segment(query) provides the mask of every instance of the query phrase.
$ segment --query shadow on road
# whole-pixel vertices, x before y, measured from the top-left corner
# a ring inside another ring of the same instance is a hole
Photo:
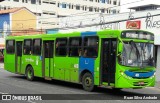
[[[133,96],[137,95],[135,96],[141,95],[145,95],[140,93],[135,93],[128,91],[124,91],[123,89],[119,91],[118,91],[111,89],[96,87],[96,89],[92,92],[90,93],[95,94],[99,93],[97,94],[110,95],[112,97],[118,97],[122,98],[124,96]],[[55,85],[61,87],[65,87],[66,89],[66,87],[71,89],[82,90],[83,90],[82,86],[81,84],[77,84],[63,81],[55,80],[50,81],[46,80],[45,80],[42,78],[37,78],[37,76],[33,82],[43,83],[44,84],[51,85]],[[7,76],[10,78],[20,79],[26,81],[24,80],[28,81],[25,76],[19,75],[21,76],[17,75],[19,76]],[[103,98],[103,97],[104,96],[100,97]]]

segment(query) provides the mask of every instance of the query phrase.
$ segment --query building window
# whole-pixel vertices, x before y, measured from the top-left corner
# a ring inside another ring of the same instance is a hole
[[[104,13],[105,11],[105,9],[101,9],[101,13]]]
[[[39,5],[41,5],[41,0],[38,1]]]
[[[84,40],[83,54],[84,57],[88,57],[95,58],[98,56],[98,37],[85,37]]]
[[[69,9],[71,9],[71,4],[68,4]]]
[[[33,54],[36,55],[41,55],[41,39],[34,39],[33,42]]]
[[[12,1],[19,2],[19,0],[18,0],[14,0]]]
[[[55,15],[55,13],[49,13],[49,15]]]
[[[112,12],[110,11],[112,10],[108,10],[108,13]]]
[[[31,0],[31,4],[36,4],[36,0]]]
[[[58,18],[65,17],[67,16],[65,15],[57,15]]]
[[[109,3],[109,0],[106,0],[106,3]]]
[[[105,0],[101,0],[101,3],[105,3]]]
[[[115,9],[111,11],[113,12],[111,13],[116,14],[116,10]]]
[[[87,6],[85,6],[85,11],[87,11]]]
[[[80,5],[76,5],[76,10],[80,10]]]
[[[23,3],[28,3],[28,0],[22,0]]]
[[[99,12],[99,8],[94,8],[95,10],[95,12]]]
[[[33,13],[37,16],[41,16],[41,13]]]
[[[82,10],[86,10],[86,6],[82,6]]]
[[[74,38],[70,38],[69,41],[69,56],[74,57],[81,56],[82,50],[81,49],[82,39],[79,37],[72,37]]]
[[[107,14],[109,10],[107,8],[106,10]]]
[[[60,7],[60,3],[58,3],[58,7]]]
[[[52,4],[56,5],[56,1],[51,1],[50,4]]]
[[[66,8],[66,3],[62,3],[62,8]]]
[[[4,10],[6,10],[7,9],[4,5]]]
[[[66,56],[67,54],[67,39],[65,38],[58,38],[60,39],[56,39],[56,55],[59,56]]]
[[[44,12],[42,13],[48,15],[48,12]]]
[[[119,0],[118,6],[122,5],[121,4]]]
[[[117,1],[113,1],[113,5],[117,5]]]
[[[15,52],[15,41],[13,40],[7,40],[6,43],[6,52],[9,54],[14,54]]]
[[[97,0],[95,1],[99,3],[101,1]]]
[[[28,40],[24,40],[24,42],[23,51],[24,55],[31,55],[31,50],[32,40],[30,39],[26,39]]]
[[[72,8],[73,10],[74,6],[72,3]]]
[[[93,11],[93,7],[89,7],[89,11]]]

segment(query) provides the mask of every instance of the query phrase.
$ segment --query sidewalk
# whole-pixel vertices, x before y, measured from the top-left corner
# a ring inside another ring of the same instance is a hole
[[[1,63],[0,61],[0,69],[3,68],[4,68],[4,63]]]
[[[156,81],[155,87],[160,89],[160,81]]]

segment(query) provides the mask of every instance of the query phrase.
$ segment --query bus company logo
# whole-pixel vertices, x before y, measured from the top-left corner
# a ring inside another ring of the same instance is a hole
[[[126,28],[129,29],[140,29],[141,27],[141,21],[127,21],[126,24]]]
[[[11,100],[11,95],[2,95],[2,100]]]
[[[135,77],[139,77],[139,74],[137,73],[136,72]]]

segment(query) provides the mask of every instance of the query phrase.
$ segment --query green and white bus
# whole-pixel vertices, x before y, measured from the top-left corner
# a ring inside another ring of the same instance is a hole
[[[95,86],[117,88],[119,89],[124,88],[136,88],[153,87],[155,84],[155,59],[154,38],[154,34],[150,32],[141,30],[103,30],[101,31],[80,32],[66,33],[48,34],[44,34],[17,36],[8,36],[6,39],[6,45],[4,54],[4,66],[5,70],[13,73],[25,75],[28,80],[32,80],[36,77],[40,77],[51,80],[59,80],[77,83],[82,84],[84,89],[88,91],[92,91]]]

